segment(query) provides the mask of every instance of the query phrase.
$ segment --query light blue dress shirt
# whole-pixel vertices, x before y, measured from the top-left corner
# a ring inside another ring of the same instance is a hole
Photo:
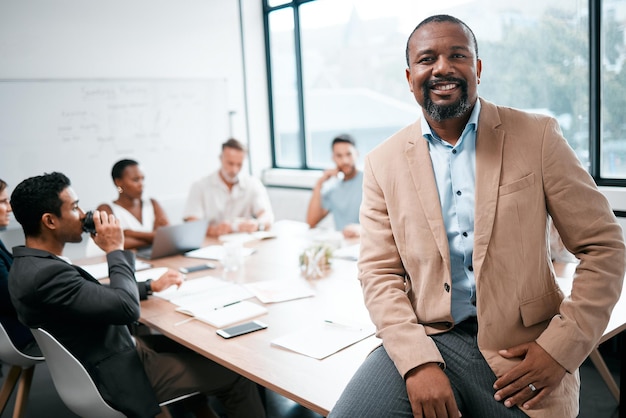
[[[475,188],[476,132],[481,103],[477,101],[469,120],[455,146],[451,145],[437,136],[431,129],[426,120],[422,118],[421,126],[424,138],[427,140],[441,205],[450,251],[452,286],[452,299],[451,314],[456,324],[476,314],[476,288],[473,267]]]
[[[363,172],[359,170],[354,177],[349,180],[334,179],[327,182],[322,188],[322,207],[332,213],[336,231],[342,231],[348,224],[359,224],[359,212],[362,198]]]

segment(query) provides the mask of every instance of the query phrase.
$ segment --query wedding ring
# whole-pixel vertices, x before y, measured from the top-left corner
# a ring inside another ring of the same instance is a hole
[[[528,386],[532,392],[535,392],[537,389],[532,383],[528,385]]]

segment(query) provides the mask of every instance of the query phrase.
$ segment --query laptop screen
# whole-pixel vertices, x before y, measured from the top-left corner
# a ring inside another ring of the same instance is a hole
[[[148,248],[142,248],[137,251],[137,256],[142,258],[153,259],[169,256],[200,248],[203,243],[208,225],[208,220],[197,220],[174,225],[165,226],[157,229],[155,235],[152,246]]]

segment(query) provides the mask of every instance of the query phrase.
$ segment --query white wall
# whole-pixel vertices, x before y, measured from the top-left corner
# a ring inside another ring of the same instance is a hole
[[[56,0],[0,0],[0,79],[173,78],[226,78],[228,85],[228,108],[231,112],[232,135],[249,144],[253,156],[250,166],[256,176],[271,164],[262,11],[262,2],[258,0]],[[150,184],[150,173],[146,173],[149,193],[161,200],[173,221],[179,220],[189,185],[181,185],[179,190],[160,190],[158,185]],[[227,138],[206,138],[215,145],[215,158],[207,162],[205,167],[166,167],[167,155],[163,155],[164,167],[176,175],[177,170],[196,170],[200,173],[207,173],[218,166],[219,145]],[[13,221],[9,229],[0,236],[12,242],[20,239],[19,226]],[[115,197],[113,188],[103,191],[102,201]],[[89,173],[89,167],[85,167],[85,173],[109,177],[109,173]],[[246,60],[247,73],[244,80],[243,54]],[[0,166],[0,179],[4,175]],[[243,91],[246,83],[249,91]]]
[[[270,152],[262,10],[261,2],[250,0],[111,0],[104,1],[85,0],[0,0],[0,79],[88,79],[131,78],[144,79],[167,78],[225,78],[228,85],[228,108],[231,114],[232,135],[248,143],[253,152],[252,169],[258,176],[270,163]],[[188,185],[181,185],[181,192],[162,190],[149,183],[150,173],[146,173],[149,190],[156,196],[172,197],[173,202],[163,202],[171,207],[177,219],[180,195],[185,195]],[[178,169],[192,170],[207,173],[218,166],[219,145],[227,138],[206,138],[215,145],[215,157],[206,162],[206,167],[172,167],[173,176]],[[249,70],[245,79],[241,47],[245,47],[246,66]],[[114,196],[113,189],[104,192],[103,200]],[[107,177],[109,173],[89,173]],[[244,92],[244,81],[248,84],[248,91]]]

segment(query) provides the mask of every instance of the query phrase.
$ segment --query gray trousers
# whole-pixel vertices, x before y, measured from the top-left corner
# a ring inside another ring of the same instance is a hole
[[[494,400],[493,382],[497,379],[478,349],[477,342],[477,324],[471,320],[457,325],[452,330],[432,337],[446,362],[446,374],[450,381],[457,404],[464,418],[514,418],[527,417],[518,407],[509,408]],[[399,373],[382,345],[370,354],[348,384],[340,398],[328,418],[362,418],[413,417],[404,379]]]
[[[148,377],[159,401],[161,402],[196,391],[209,395],[214,395],[221,401],[229,418],[265,418],[265,411],[256,384],[234,372],[161,335],[149,335],[136,338],[138,353]]]

